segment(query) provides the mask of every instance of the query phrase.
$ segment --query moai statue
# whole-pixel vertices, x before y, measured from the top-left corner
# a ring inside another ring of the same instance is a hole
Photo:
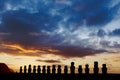
[[[55,74],[56,72],[56,66],[54,64],[52,67],[52,74]]]
[[[103,64],[102,67],[102,74],[107,74],[107,69],[106,64]]]
[[[41,69],[39,64],[38,66],[37,71],[37,73],[41,73]]]
[[[20,66],[20,73],[22,73],[22,66]]]
[[[64,74],[67,74],[68,72],[68,67],[66,66],[64,66]]]
[[[82,65],[79,65],[78,69],[78,73],[81,74],[82,74]]]
[[[47,66],[47,74],[50,74],[50,66]]]
[[[46,66],[43,66],[42,73],[45,74],[46,72]]]
[[[89,74],[89,65],[87,63],[85,66],[85,74]]]
[[[28,73],[31,73],[31,65],[29,65],[28,69]]]
[[[75,74],[75,69],[74,62],[71,62],[71,64],[70,68],[71,74]]]
[[[26,75],[27,70],[26,65],[24,67],[24,72]]]
[[[96,60],[94,63],[94,74],[98,74],[99,73],[98,62]]]
[[[33,69],[33,73],[36,73],[36,66],[34,64]]]
[[[61,65],[58,65],[58,70],[57,68],[58,74],[61,74],[62,69],[61,71]]]

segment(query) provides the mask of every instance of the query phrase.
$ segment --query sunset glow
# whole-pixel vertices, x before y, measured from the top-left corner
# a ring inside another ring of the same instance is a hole
[[[93,71],[94,60],[99,62],[99,68],[101,68],[103,64],[107,64],[109,74],[110,73],[120,73],[120,0],[0,0],[0,63],[4,63],[8,65],[8,66],[16,72],[20,72],[19,71],[20,66],[29,65],[29,64],[34,65],[54,65],[52,64],[59,65],[63,65],[61,66],[67,65],[69,66],[71,62],[75,62],[76,70],[78,67],[78,65],[82,65],[84,69],[85,65],[85,64],[89,64],[91,74]],[[77,69],[76,72],[77,74]]]

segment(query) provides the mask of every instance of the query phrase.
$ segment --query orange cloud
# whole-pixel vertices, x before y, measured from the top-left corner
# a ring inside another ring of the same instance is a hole
[[[56,50],[49,47],[42,47],[38,48],[34,49],[36,48],[33,48],[29,47],[31,48],[28,47],[26,48],[22,46],[15,44],[1,44],[1,48],[2,48],[0,51],[6,53],[6,54],[17,55],[21,55],[34,56],[41,56],[43,54],[51,54],[59,52],[59,50]]]
[[[14,45],[2,44],[2,46],[15,50],[16,50],[16,49],[20,51],[21,54],[21,52],[24,53],[22,52],[27,53],[32,53],[43,52],[43,51],[32,49],[26,49],[22,47],[19,45]]]

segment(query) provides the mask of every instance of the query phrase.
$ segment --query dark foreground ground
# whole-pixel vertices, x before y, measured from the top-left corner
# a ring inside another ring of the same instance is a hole
[[[73,74],[75,75],[69,74],[25,74],[11,73],[13,74],[9,73],[7,74],[0,74],[0,80],[120,80],[120,74],[105,74],[107,75],[99,74],[100,75],[88,74],[90,75],[83,74],[79,75],[81,74]]]

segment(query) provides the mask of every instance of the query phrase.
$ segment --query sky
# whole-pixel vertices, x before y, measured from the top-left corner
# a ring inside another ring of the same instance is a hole
[[[30,65],[28,64],[35,65],[52,65],[54,64],[58,65],[59,64],[64,66],[65,65],[70,65],[71,61],[75,62],[75,66],[78,67],[78,65],[82,65],[84,67],[85,64],[89,64],[92,72],[93,65],[94,61],[99,61],[99,65],[100,69],[103,63],[107,64],[109,74],[110,73],[120,73],[120,24],[119,26],[120,20],[120,0],[0,0],[0,61],[1,63],[5,63],[11,68],[15,71],[19,71],[19,66]]]

